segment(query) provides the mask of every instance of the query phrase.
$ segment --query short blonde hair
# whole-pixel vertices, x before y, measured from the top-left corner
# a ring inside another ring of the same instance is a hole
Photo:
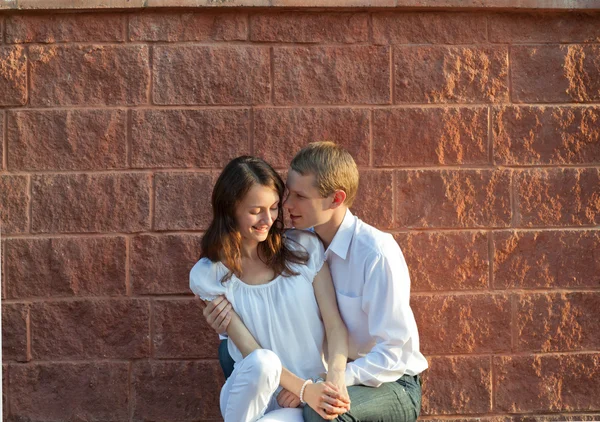
[[[343,190],[346,194],[345,206],[351,207],[356,196],[359,182],[359,173],[355,162],[351,155],[346,150],[332,142],[324,141],[326,142],[315,142],[311,143],[299,151],[293,159],[291,163],[291,169],[302,175],[315,174],[316,186],[322,196],[324,197],[328,196],[337,190]]]

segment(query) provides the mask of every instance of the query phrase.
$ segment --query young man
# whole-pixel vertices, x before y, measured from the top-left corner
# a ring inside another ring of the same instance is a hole
[[[283,205],[288,211],[294,227],[301,229],[313,228],[323,242],[335,287],[339,309],[349,332],[349,361],[346,371],[346,382],[351,402],[350,412],[338,416],[338,421],[385,421],[396,422],[416,420],[420,412],[421,398],[420,374],[427,368],[427,361],[420,352],[417,327],[410,305],[410,280],[407,266],[399,247],[391,235],[384,233],[361,221],[349,211],[357,192],[359,175],[355,162],[347,151],[329,141],[309,144],[293,158],[288,174],[287,182],[288,196]],[[227,307],[221,302],[209,304],[205,309],[205,315],[212,327],[223,332],[229,319]],[[311,408],[304,407],[304,421],[323,421]]]

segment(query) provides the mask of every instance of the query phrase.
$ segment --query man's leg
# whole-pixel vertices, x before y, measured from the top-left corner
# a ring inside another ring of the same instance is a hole
[[[421,387],[418,377],[405,375],[397,381],[383,384],[377,388],[361,386],[354,386],[348,387],[351,403],[351,411],[340,416],[336,420],[342,422],[415,422],[420,412],[421,402]],[[304,407],[304,422],[319,422],[324,420],[309,407]]]
[[[230,355],[228,351],[228,346],[227,339],[221,340],[218,351],[219,359],[220,364],[226,379],[230,377],[233,371],[234,367],[234,361]]]

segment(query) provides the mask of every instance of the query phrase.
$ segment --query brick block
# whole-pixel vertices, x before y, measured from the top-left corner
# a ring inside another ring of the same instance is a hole
[[[552,226],[576,226],[597,225],[600,221],[600,169],[592,168],[577,168],[573,169],[565,168],[522,171],[516,174],[515,182],[517,198],[517,216],[519,225],[527,227]]]
[[[369,134],[369,110],[359,109],[322,108],[272,109],[255,109],[254,126],[254,150],[256,155],[262,157],[274,167],[287,168],[296,153],[310,142],[321,141],[333,141],[348,150],[359,166],[365,166],[369,164],[370,147]]]
[[[133,421],[162,420],[194,421],[203,420],[221,420],[219,405],[220,386],[225,382],[217,360],[205,360],[203,361],[137,361],[133,364],[132,381],[132,395]]]
[[[421,350],[424,354],[429,355],[458,353],[462,354],[475,353],[487,353],[508,352],[511,348],[511,306],[509,298],[503,295],[480,294],[474,295],[439,295],[433,296],[426,296],[412,295],[411,304],[419,330]]]
[[[506,47],[496,46],[453,47],[439,46],[418,46],[412,47],[396,46],[393,51],[394,59],[394,103],[496,103],[508,101],[508,51]]]
[[[491,42],[508,43],[557,43],[600,42],[600,16],[596,14],[587,14],[570,11],[566,13],[551,14],[547,13],[502,13],[489,15],[489,29]]]
[[[512,46],[511,53],[512,99],[516,102],[598,102],[600,98],[600,45],[583,45],[571,44],[569,45],[527,46]]]
[[[132,132],[131,159],[133,167],[223,167],[232,159],[240,155],[249,154],[250,119],[248,110],[156,110],[136,110],[132,112]]]
[[[27,321],[29,312],[27,304],[15,303],[2,303],[2,357],[3,361],[10,361],[27,362],[29,359],[27,353]]]
[[[0,204],[0,223],[3,234],[19,233],[23,233],[28,230],[29,220],[29,209],[28,176],[6,175],[0,175],[0,192],[2,193]]]
[[[484,289],[488,287],[489,279],[488,236],[482,232],[447,233],[411,232],[397,234],[395,237],[401,248],[410,271],[411,281],[411,291],[467,290]]]
[[[24,111],[8,112],[8,166],[10,170],[78,170],[123,168],[127,166],[126,146],[127,140],[127,116],[124,110],[55,110],[51,111]]]
[[[600,287],[600,256],[594,252],[600,250],[600,232],[592,231],[558,231],[524,232],[514,231],[493,233],[494,251],[494,287],[499,288],[573,288]]]
[[[494,357],[495,396],[495,411],[512,413],[593,411],[600,408],[600,383],[596,382],[600,374],[600,354],[591,353],[589,354],[566,355],[502,356]]]
[[[132,289],[135,294],[172,294],[191,293],[189,286],[189,273],[193,265],[198,261],[201,250],[200,245],[201,235],[166,235],[162,236],[150,235],[140,235],[133,238],[130,261]]]
[[[91,363],[40,363],[28,365],[11,365],[9,370],[10,396],[9,400],[11,419],[16,420],[56,421],[79,420],[104,420],[121,421],[128,420],[128,363],[118,362],[95,362]]]
[[[521,415],[513,417],[511,422],[561,422],[565,421],[580,422],[587,421],[594,422],[600,420],[600,414],[591,413],[593,414],[573,414],[551,415]]]
[[[30,82],[30,106],[62,106],[79,105],[83,106],[110,105],[133,105],[147,103],[147,94],[150,77],[148,47],[139,45],[89,45],[85,46],[71,45],[57,45],[53,46],[29,46],[29,52],[31,77]]]
[[[467,13],[425,12],[408,13],[404,12],[399,13],[390,12],[386,13],[374,13],[372,17],[373,21],[373,39],[376,44],[461,44],[482,43],[486,41],[486,16],[481,14]]]
[[[202,230],[207,228],[212,218],[211,195],[217,175],[208,173],[159,173],[155,175],[156,195],[155,202],[154,229],[159,230]]]
[[[251,41],[266,42],[314,43],[332,42],[337,43],[351,43],[368,42],[369,35],[368,20],[368,13],[319,13],[285,12],[283,13],[260,13],[251,15],[250,36]]]
[[[362,170],[360,174],[360,180],[359,187],[356,199],[352,207],[352,212],[367,223],[381,229],[391,228],[393,225],[393,171]]]
[[[600,307],[600,291],[598,292],[580,292],[564,293],[522,294],[518,296],[516,316],[516,323],[518,334],[516,345],[516,351],[545,352],[558,352],[586,350],[598,350],[600,346],[600,331],[598,327],[597,311]]]
[[[9,47],[0,47],[0,106],[20,106],[26,104],[27,100],[27,60],[24,47],[18,46],[11,46]]]
[[[247,15],[238,12],[228,13],[213,13],[204,11],[200,13],[190,12],[162,12],[139,13],[132,15],[129,22],[129,38],[133,41],[162,41],[167,42],[190,41],[237,41],[246,40],[248,32]]]
[[[390,104],[390,92],[389,47],[357,46],[339,47],[303,47],[273,48],[274,84],[274,99],[277,104]]]
[[[475,170],[420,170],[418,171],[397,171],[395,175],[396,227],[403,227],[507,227],[511,220],[510,193],[509,194],[510,176],[509,171]]]
[[[202,313],[201,300],[194,297],[190,299],[180,300],[156,300],[153,304],[153,335],[152,339],[155,358],[218,358],[219,337],[207,323]]]
[[[493,109],[494,163],[502,165],[568,164],[600,163],[600,107],[530,107],[526,106],[516,107],[511,106]]]
[[[129,359],[150,357],[149,325],[150,315],[148,301],[134,299],[103,300],[85,300],[50,302],[37,302],[32,304],[30,314],[31,321],[32,355],[34,359],[104,359],[108,358]]]
[[[486,108],[412,108],[410,109],[379,109],[373,111],[373,162],[375,166],[482,164],[488,163],[488,112]]]
[[[144,174],[126,173],[117,174],[66,174],[33,176],[32,185],[32,231],[37,232],[132,232],[145,230],[150,227],[149,214],[149,203],[150,177]]]
[[[8,15],[5,25],[7,43],[45,43],[68,42],[120,42],[125,40],[124,21],[127,15],[110,13],[83,13],[79,14],[69,13],[62,14],[26,15]]]
[[[423,382],[422,415],[437,415],[460,414],[487,413],[491,411],[491,363],[489,357],[479,357],[466,356],[462,357],[429,357],[429,369],[424,373]]]
[[[2,408],[5,415],[9,414],[8,399],[8,394],[9,388],[8,384],[9,376],[8,374],[9,370],[9,365],[5,364],[2,364]]]
[[[154,46],[153,55],[153,99],[156,104],[208,104],[212,105],[225,104],[264,104],[270,101],[270,68],[269,49],[264,47],[232,46],[223,47],[182,45],[178,46]]]
[[[5,246],[5,280],[7,297],[12,298],[83,296],[111,296],[124,295],[126,291],[126,248],[125,237],[93,238],[71,238],[7,239]]]

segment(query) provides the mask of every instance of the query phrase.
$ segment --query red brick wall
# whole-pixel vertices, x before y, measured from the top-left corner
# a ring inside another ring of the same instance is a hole
[[[3,274],[2,295],[4,416],[10,420],[126,420],[194,421],[219,419],[218,392],[223,379],[216,358],[217,337],[204,325],[197,302],[188,292],[188,271],[198,255],[198,241],[210,218],[208,199],[216,173],[231,157],[249,153],[264,157],[283,171],[296,150],[311,140],[332,139],[348,148],[361,168],[362,182],[356,213],[368,222],[395,234],[406,255],[412,275],[412,302],[430,368],[425,376],[422,420],[526,421],[600,418],[600,46],[600,14],[537,14],[351,11],[271,12],[260,9],[235,9],[226,11],[120,12],[57,14],[6,13],[1,19],[4,43],[0,48],[1,218],[3,222]]]

